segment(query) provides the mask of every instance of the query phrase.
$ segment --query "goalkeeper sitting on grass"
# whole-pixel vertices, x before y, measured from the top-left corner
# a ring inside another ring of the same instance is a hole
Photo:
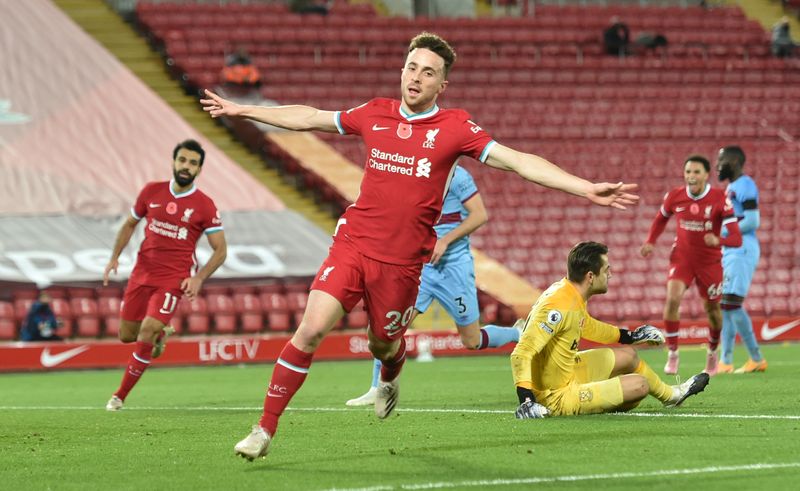
[[[664,343],[664,336],[656,327],[644,325],[630,332],[592,318],[585,308],[591,295],[606,293],[611,275],[607,247],[597,242],[581,242],[570,251],[568,259],[568,277],[553,284],[539,297],[527,318],[524,332],[511,355],[512,372],[520,405],[515,413],[518,419],[541,418],[550,415],[571,415],[626,411],[635,407],[649,394],[660,400],[667,407],[681,406],[685,399],[704,390],[710,379],[706,373],[695,375],[682,384],[674,386],[666,385],[637,354],[636,350],[628,346],[577,351],[581,337],[600,343],[643,344],[657,345]]]

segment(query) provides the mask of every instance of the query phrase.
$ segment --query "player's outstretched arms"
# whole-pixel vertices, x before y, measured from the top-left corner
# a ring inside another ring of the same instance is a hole
[[[638,188],[637,184],[615,183],[593,183],[577,176],[571,174],[545,159],[536,155],[520,152],[500,144],[496,144],[490,149],[486,164],[499,169],[513,171],[528,180],[549,188],[555,189],[586,198],[598,205],[624,209],[628,206],[638,203],[640,197],[632,192]]]
[[[620,329],[620,344],[636,344],[661,345],[665,343],[665,337],[661,330],[654,326],[650,325],[643,325],[636,328],[634,331],[630,332],[624,329]]]
[[[204,91],[206,98],[199,100],[202,106],[204,111],[209,112],[212,118],[216,118],[225,116],[230,117],[240,117],[244,111],[244,106],[225,99],[206,89]]]
[[[586,194],[586,198],[597,205],[613,207],[619,209],[626,209],[627,206],[631,206],[637,204],[639,200],[639,196],[632,193],[638,188],[638,184],[627,184],[620,182],[612,184],[613,183],[593,183],[590,192]]]
[[[515,417],[518,419],[537,419],[544,418],[550,415],[549,410],[544,406],[536,402],[535,401],[535,397],[532,391],[523,387],[517,387],[517,394],[520,401],[520,404],[515,412]]]
[[[277,106],[264,106],[242,105],[225,99],[206,89],[205,92],[206,98],[200,100],[204,111],[208,112],[213,118],[224,117],[241,117],[284,128],[297,131],[316,130],[331,132],[338,132],[334,111],[325,111],[309,106],[299,105]]]

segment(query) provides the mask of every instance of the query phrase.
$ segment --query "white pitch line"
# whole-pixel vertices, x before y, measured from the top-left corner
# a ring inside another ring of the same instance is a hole
[[[753,415],[741,414],[715,414],[683,413],[670,411],[661,413],[650,412],[630,413],[609,413],[608,416],[631,417],[719,419],[744,419],[787,420],[800,420],[800,415],[777,415],[757,414]],[[126,406],[123,411],[231,411],[254,412],[262,411],[262,407],[197,406],[179,407]],[[398,408],[397,412],[414,413],[434,413],[438,414],[455,413],[512,415],[513,411],[507,410],[475,409],[416,408]],[[105,410],[104,406],[0,406],[0,411],[5,410]],[[353,412],[364,411],[370,408],[296,407],[288,407],[287,411],[310,412]]]
[[[742,465],[718,466],[713,466],[697,468],[670,469],[646,472],[630,472],[603,474],[570,475],[546,477],[517,478],[467,481],[453,481],[433,482],[414,484],[403,484],[395,486],[375,486],[359,488],[331,488],[325,491],[379,491],[435,489],[469,487],[505,486],[512,485],[589,481],[598,480],[621,479],[641,478],[733,472],[774,470],[800,467],[800,462],[790,462],[786,463],[762,463]]]

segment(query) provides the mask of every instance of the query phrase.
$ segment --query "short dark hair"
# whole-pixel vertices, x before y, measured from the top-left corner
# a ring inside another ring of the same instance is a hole
[[[710,172],[711,167],[710,162],[705,156],[698,154],[694,154],[686,158],[684,162],[684,168],[687,162],[698,162],[702,164],[706,172]]]
[[[447,79],[449,72],[457,57],[456,53],[446,40],[435,34],[427,32],[422,32],[413,38],[409,44],[408,53],[418,48],[425,48],[439,55],[444,61],[444,78]]]
[[[726,146],[721,149],[723,154],[725,154],[734,157],[737,162],[738,163],[743,166],[745,164],[746,158],[745,154],[741,147],[737,146]]]
[[[608,247],[601,243],[590,241],[586,241],[576,244],[570,251],[568,257],[568,276],[569,280],[577,283],[583,281],[586,274],[590,271],[599,275],[603,262],[600,256],[608,254]]]
[[[200,161],[199,165],[202,166],[204,161],[205,152],[200,143],[195,140],[191,139],[187,139],[177,144],[173,151],[173,161],[177,158],[177,154],[181,148],[196,152],[200,155]]]

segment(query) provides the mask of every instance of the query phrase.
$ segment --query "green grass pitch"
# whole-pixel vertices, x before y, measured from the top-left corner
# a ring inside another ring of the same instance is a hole
[[[118,384],[123,370],[0,375],[0,488],[9,490],[68,489],[159,490],[304,490],[357,489],[374,491],[398,489],[578,489],[671,490],[796,489],[800,471],[800,386],[797,375],[800,364],[800,345],[769,345],[763,351],[770,364],[767,373],[715,376],[706,390],[676,410],[665,410],[651,397],[632,413],[519,421],[512,417],[516,402],[507,357],[438,358],[432,363],[407,362],[402,378],[399,406],[394,416],[379,422],[370,409],[344,408],[344,400],[361,394],[368,387],[371,365],[366,361],[314,363],[307,381],[283,417],[269,456],[251,463],[234,456],[233,447],[258,419],[271,365],[229,367],[150,369],[129,397],[122,412],[106,413],[104,405]],[[683,348],[681,372],[685,379],[703,368],[704,350]],[[660,372],[666,354],[660,350],[642,350],[640,355]],[[746,359],[743,350],[736,350],[737,366]]]

